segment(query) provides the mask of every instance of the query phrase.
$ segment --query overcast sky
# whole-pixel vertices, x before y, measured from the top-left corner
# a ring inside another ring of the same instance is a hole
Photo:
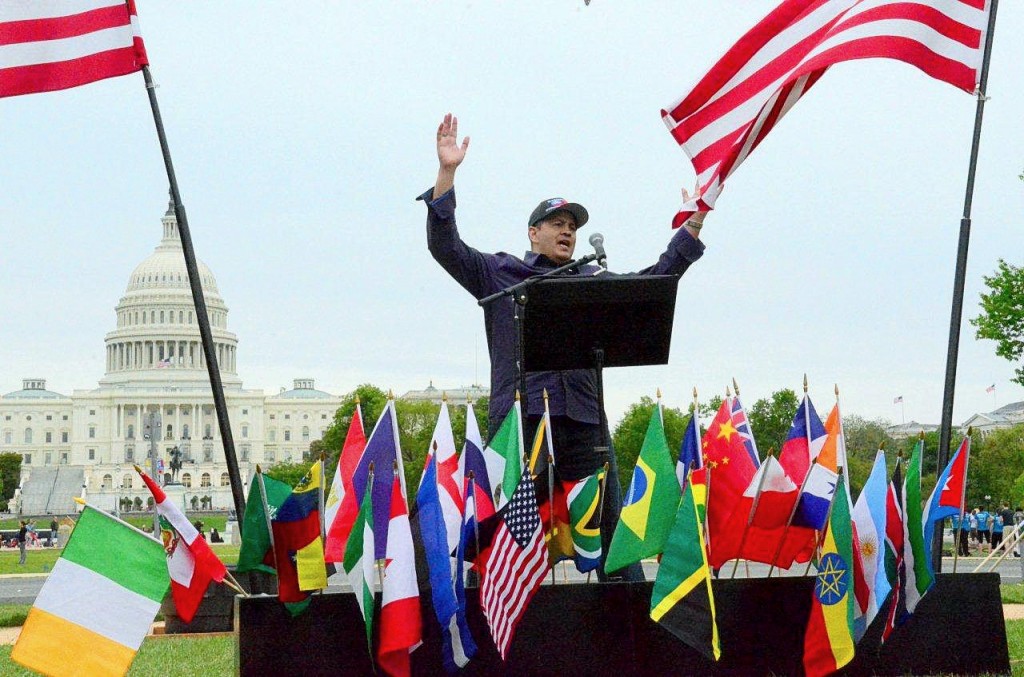
[[[589,233],[602,231],[611,267],[624,273],[653,263],[673,233],[668,226],[694,171],[660,120],[660,109],[676,101],[738,37],[773,8],[770,0],[592,0],[496,0],[349,2],[138,0],[138,11],[197,253],[212,268],[230,311],[227,326],[239,336],[238,369],[246,387],[274,392],[297,377],[315,376],[318,388],[341,394],[366,381],[397,391],[486,382],[488,371],[481,310],[433,261],[425,248],[424,207],[413,198],[433,183],[437,168],[433,134],[444,112],[454,111],[473,142],[457,178],[459,227],[466,242],[484,251],[525,251],[527,216],[539,200],[559,195],[586,205],[591,215],[577,252],[586,253]],[[845,413],[887,418],[913,420],[939,423],[954,264],[975,110],[974,98],[897,61],[861,61],[833,67],[732,177],[703,230],[707,253],[681,280],[669,365],[606,372],[608,409],[613,423],[630,403],[661,388],[667,405],[684,407],[695,385],[705,399],[738,378],[747,405],[781,387],[799,388],[806,371],[818,409],[828,411],[838,382]],[[141,73],[62,92],[0,100],[0,393],[19,389],[23,377],[42,377],[59,393],[94,387],[104,372],[104,338],[132,270],[158,243],[168,187]],[[999,257],[1024,264],[1024,164],[1023,11],[1005,2],[997,23],[977,182],[954,421],[1024,398],[992,342],[977,342],[965,318],[978,314],[978,295]]]

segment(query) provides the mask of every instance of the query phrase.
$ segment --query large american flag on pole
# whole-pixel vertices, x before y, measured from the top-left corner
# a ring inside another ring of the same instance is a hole
[[[699,194],[686,202],[672,221],[677,228],[695,211],[712,209],[726,181],[775,125],[833,64],[856,59],[887,58],[907,62],[929,75],[971,93],[976,90],[982,63],[990,0],[786,0],[747,33],[710,69],[689,94],[661,112],[670,132],[690,158],[698,176]]]
[[[148,63],[133,0],[1,0],[0,5],[0,97],[12,96],[65,89],[137,71]]]
[[[492,550],[487,562],[481,589],[482,606],[495,644],[502,658],[506,658],[516,626],[524,613],[529,602],[549,570],[548,559],[533,480],[527,467],[510,501],[498,514],[499,523],[494,537]]]

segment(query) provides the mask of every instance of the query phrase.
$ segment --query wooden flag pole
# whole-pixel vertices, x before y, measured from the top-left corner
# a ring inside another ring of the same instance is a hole
[[[155,86],[148,65],[143,65],[142,70],[162,153],[181,242],[205,358],[229,476],[236,515],[244,515],[245,500],[224,393],[213,337],[185,209],[179,189],[156,95]],[[242,532],[242,520],[238,524],[240,536]]]
[[[966,275],[967,259],[971,227],[971,215],[976,169],[987,86],[998,0],[989,0],[989,12],[982,63],[976,95],[977,99],[975,119],[966,185],[963,213],[960,226],[951,309],[938,455],[936,468],[944,468],[950,456],[950,448],[955,387]],[[941,572],[941,531],[933,536],[931,554],[934,572]]]

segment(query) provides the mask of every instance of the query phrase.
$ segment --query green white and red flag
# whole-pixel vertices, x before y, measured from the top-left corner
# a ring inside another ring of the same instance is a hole
[[[161,487],[136,465],[137,470],[156,500],[156,510],[160,518],[161,538],[165,550],[172,594],[178,616],[186,623],[191,622],[211,581],[223,582],[226,574],[225,565],[210,548],[205,539],[174,503],[169,501]]]

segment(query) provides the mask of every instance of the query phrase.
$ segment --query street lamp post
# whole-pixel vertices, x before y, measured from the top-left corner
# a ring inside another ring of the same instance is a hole
[[[150,464],[150,472],[153,477],[157,477],[157,444],[162,428],[162,422],[159,410],[148,412],[144,420],[144,438],[149,440],[150,444],[149,454]],[[159,518],[154,501],[153,514],[153,533],[157,536],[160,532]]]

